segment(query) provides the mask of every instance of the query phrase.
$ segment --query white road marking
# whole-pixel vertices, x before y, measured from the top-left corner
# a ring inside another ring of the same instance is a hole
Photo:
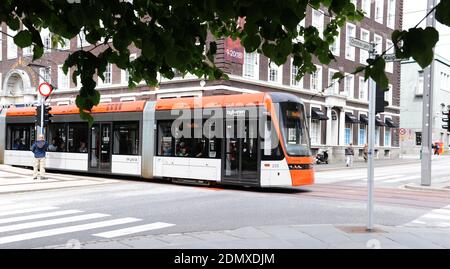
[[[13,210],[23,208],[35,206],[35,205],[23,203],[8,203],[4,205],[0,205],[0,212],[3,211]]]
[[[433,227],[450,227],[450,206],[445,206],[447,207],[432,210],[429,212],[406,224],[404,225],[406,226]]]
[[[59,208],[51,206],[47,206],[45,207],[41,207],[29,208],[17,210],[8,211],[4,212],[0,212],[0,216],[4,216],[11,215],[28,213],[35,212],[52,210],[57,209]]]
[[[10,236],[0,237],[0,244],[4,244],[16,242],[33,239],[46,237],[82,231],[111,226],[129,223],[140,221],[142,219],[130,218],[121,218],[112,220],[97,222],[66,227],[46,230],[15,235]]]
[[[2,219],[0,219],[0,224],[23,221],[28,220],[29,220],[52,217],[66,215],[80,213],[84,212],[83,211],[77,210],[65,210],[61,211],[56,211],[48,213],[43,213],[30,215],[17,217],[13,217]]]
[[[93,219],[105,217],[111,215],[97,213],[93,213],[91,214],[87,214],[81,215],[62,218],[53,219],[40,221],[31,222],[27,223],[15,224],[4,226],[0,226],[0,233],[5,232],[11,231],[15,231],[25,229],[40,227],[53,225],[80,221]]]
[[[421,177],[417,176],[409,176],[411,177],[406,177],[395,179],[387,180],[383,182],[386,183],[396,183],[400,182],[405,181],[416,179],[418,179]]]
[[[156,223],[147,224],[138,226],[130,227],[122,229],[105,232],[96,234],[93,235],[96,236],[104,238],[112,238],[127,235],[133,234],[146,231],[160,229],[170,227],[176,225],[174,224],[160,222],[156,222]]]
[[[422,218],[438,219],[445,220],[450,220],[450,216],[438,214],[429,213],[431,214],[427,214],[421,217]]]

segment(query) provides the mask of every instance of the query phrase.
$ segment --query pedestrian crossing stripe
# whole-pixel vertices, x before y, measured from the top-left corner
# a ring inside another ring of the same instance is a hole
[[[431,210],[431,211],[404,225],[404,226],[423,227],[441,227],[445,228],[450,227],[450,206],[446,206],[446,207],[438,209]]]
[[[53,210],[58,208],[56,207],[50,206],[46,206],[44,207],[26,208],[24,209],[8,211],[4,212],[0,212],[0,216],[14,215],[19,214],[30,213],[35,212]],[[3,211],[2,209],[1,211]]]
[[[156,222],[156,223],[147,224],[138,226],[130,227],[122,229],[106,232],[95,234],[93,235],[95,236],[105,238],[111,238],[118,237],[126,235],[135,234],[141,232],[170,227],[175,225],[173,224],[160,222]]]
[[[74,214],[78,213],[82,213],[84,211],[76,210],[63,210],[61,211],[56,211],[48,213],[42,213],[29,215],[25,216],[13,217],[4,219],[0,219],[0,224],[10,223],[24,221],[29,220],[40,219],[44,218],[60,216]]]

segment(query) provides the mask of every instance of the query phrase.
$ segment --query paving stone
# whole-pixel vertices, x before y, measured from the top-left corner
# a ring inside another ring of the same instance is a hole
[[[442,248],[441,246],[434,244],[427,239],[424,239],[407,232],[399,232],[395,233],[390,233],[386,235],[386,237],[403,246],[410,248],[418,249],[421,248]]]
[[[131,246],[132,248],[141,249],[156,249],[165,247],[169,246],[169,244],[157,239],[153,237],[140,237],[142,238],[137,238],[122,240],[121,242],[124,244]]]
[[[240,238],[248,239],[263,238],[269,238],[270,236],[262,231],[257,229],[253,227],[243,227],[245,228],[240,228],[233,230],[228,230],[223,232],[226,234]]]

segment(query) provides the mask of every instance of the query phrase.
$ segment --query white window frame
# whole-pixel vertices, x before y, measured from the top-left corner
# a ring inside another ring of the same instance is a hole
[[[370,31],[369,31],[365,29],[361,28],[360,31],[360,39],[367,42],[370,42]],[[360,49],[360,63],[366,65],[367,65],[367,61],[366,61],[369,57],[369,52],[365,50]],[[365,39],[363,34],[367,34],[367,39],[366,37]]]
[[[64,46],[62,46],[58,41],[58,49],[63,50],[68,50],[70,49],[71,41],[70,39],[62,38],[64,42]]]
[[[339,57],[340,55],[340,45],[341,31],[339,27],[338,30],[338,34],[335,40],[331,46],[330,44],[330,50],[332,53],[334,55]]]
[[[351,142],[353,145],[353,125],[352,123],[348,123],[344,122],[344,142],[345,145],[349,145]],[[349,130],[350,128],[350,134],[349,143],[345,143],[346,142],[345,139],[345,130],[347,129],[347,125],[351,126],[350,127]],[[353,114],[353,112],[351,111],[347,111],[343,112],[345,113],[349,112]]]
[[[128,82],[129,74],[128,70],[121,70],[121,83],[127,85],[128,85]],[[134,54],[130,54],[130,62],[134,61],[137,57],[136,53],[132,53]],[[158,73],[158,80],[159,82],[159,77],[160,75],[158,71]]]
[[[392,84],[388,84],[388,91],[385,91],[385,101],[386,101],[390,104],[387,106],[393,106],[393,86]]]
[[[391,144],[392,138],[392,128],[387,126],[384,126],[384,131],[383,135],[384,141],[384,147],[391,147],[392,143]],[[390,134],[390,139],[388,144],[386,144],[386,134],[388,130]],[[384,115],[384,120],[385,122],[387,118],[388,118],[392,120],[392,117]]]
[[[63,65],[58,65],[57,75],[58,77],[58,86],[57,84],[58,89],[65,90],[69,89],[70,87],[70,70],[69,68],[67,76],[66,73],[65,75],[62,69]],[[68,84],[66,88],[64,84]]]
[[[384,0],[375,0],[375,7],[374,16],[375,21],[381,24],[383,24],[384,18]],[[381,11],[381,15],[380,13]]]
[[[387,54],[392,54],[396,51],[394,51],[393,42],[391,40],[387,39],[386,40],[386,46]],[[394,63],[395,62],[389,61],[391,62],[386,62],[385,66],[385,70],[386,72],[393,73]]]
[[[294,87],[303,88],[304,83],[303,82],[303,77],[298,81],[295,80],[296,73],[298,72],[298,67],[294,66],[293,62],[293,58],[291,58],[291,69],[290,85]],[[297,72],[294,71],[297,69]]]
[[[273,62],[269,62],[268,67],[268,82],[279,84],[282,84],[282,82],[283,76],[282,78],[283,72],[283,65],[278,66]],[[277,71],[276,72],[276,80],[271,80],[271,70]]]
[[[48,28],[43,28],[45,29],[41,29],[40,34],[44,48],[44,52],[46,53],[51,52],[52,46],[51,34]]]
[[[7,52],[7,59],[14,59],[18,57],[18,49],[17,45],[14,42],[13,38],[17,33],[17,31],[14,31],[7,27],[7,34],[8,32],[7,39],[7,48],[6,46]]]
[[[359,86],[358,99],[364,101],[368,101],[368,81],[365,81],[363,76],[360,76],[358,81]],[[364,89],[364,96],[361,95],[361,89]]]
[[[337,79],[333,80],[332,81],[332,76],[336,73],[338,73],[338,70],[337,70],[330,68],[328,70],[328,85],[331,85],[334,81],[334,84],[326,89],[329,94],[335,95],[339,95],[340,93],[340,84]]]
[[[321,129],[322,125],[320,120],[316,120],[318,121],[317,137],[317,141],[313,141],[313,137],[312,132],[313,132],[312,123],[312,117],[310,117],[309,122],[310,130],[310,134],[311,144],[314,145],[321,145],[321,135],[322,131]],[[313,108],[317,108],[320,110],[322,110],[321,106],[313,105],[311,105],[310,108],[310,115],[312,115],[312,112]],[[318,143],[315,143],[316,142]]]
[[[99,86],[110,85],[112,84],[113,74],[113,67],[111,63],[108,63],[106,66],[105,72],[104,73],[105,81],[103,81],[98,75],[98,84]],[[109,76],[108,75],[109,72]],[[108,80],[109,77],[109,81]]]
[[[355,85],[354,81],[355,77],[354,75],[349,73],[345,73],[344,84],[344,88],[343,95],[347,96],[350,99],[354,99],[354,85]],[[350,85],[348,85],[348,83],[350,80]]]
[[[367,143],[366,141],[368,140],[368,125],[367,125],[360,123],[358,125],[358,144],[361,145],[363,145]],[[362,126],[363,126],[364,132],[364,142],[361,144],[361,135],[360,131]],[[360,115],[364,115],[367,116],[367,113],[361,112],[359,112],[358,115],[360,118]]]
[[[298,43],[298,42],[302,42],[304,41],[304,37],[302,35],[298,35],[297,37],[293,39],[293,42]],[[305,17],[297,26],[297,33],[299,33],[301,28],[301,27],[305,27]]]
[[[88,41],[87,43],[86,36],[86,35],[83,28],[82,30],[81,28],[81,30],[77,36],[77,46],[78,48],[90,46],[91,45]]]
[[[136,101],[136,97],[122,97],[118,100],[121,102],[132,102]]]
[[[44,82],[51,83],[51,68],[50,66],[47,68],[39,68],[39,82],[40,84]],[[45,71],[48,70],[48,73]]]
[[[382,36],[375,34],[374,33],[373,43],[374,41],[375,45],[376,54],[381,54],[383,51],[383,40]]]
[[[395,29],[396,15],[396,0],[387,0],[387,6],[388,4],[387,11],[387,18],[386,23],[387,27],[392,28],[390,29]]]
[[[355,47],[351,46],[349,41],[350,37],[356,37],[356,27],[354,24],[348,23],[346,25],[346,40],[345,55],[345,59],[353,61],[355,60]],[[349,33],[349,27],[352,28],[353,28],[353,33],[351,36]]]
[[[324,24],[324,13],[320,10],[312,9],[312,21],[311,25],[316,28],[319,32],[319,36],[322,38],[323,38]],[[318,18],[319,21],[316,21],[316,15],[319,15]]]
[[[361,10],[365,11],[364,12],[364,15],[369,18],[371,17],[371,4],[372,0],[362,0],[361,5]]]
[[[317,92],[322,90],[322,77],[323,71],[322,66],[316,65],[317,70],[314,73],[310,74],[310,89],[313,91],[317,91]],[[314,78],[317,74],[317,83],[313,83]],[[313,88],[313,84],[315,84],[317,85],[317,89]]]
[[[259,78],[259,68],[260,56],[256,51],[251,53],[245,52],[244,53],[244,57],[243,70],[243,74],[242,72],[243,77],[258,80]],[[253,70],[253,74],[250,75],[249,72],[246,72],[246,67],[250,67],[248,66],[252,66]],[[252,63],[249,64],[246,59],[248,58],[248,54],[252,56],[251,60],[254,60],[255,62],[251,64]]]

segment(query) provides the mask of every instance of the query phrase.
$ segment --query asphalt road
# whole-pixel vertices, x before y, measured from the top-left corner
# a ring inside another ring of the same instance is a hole
[[[296,188],[258,190],[253,188],[184,186],[160,182],[152,182],[136,180],[114,179],[114,183],[48,190],[0,194],[0,248],[38,248],[57,245],[68,245],[108,238],[135,236],[150,234],[168,234],[201,231],[217,231],[250,226],[308,224],[347,224],[364,225],[366,221],[366,170],[362,168],[354,169],[344,169],[316,172],[316,185]],[[418,163],[382,166],[376,169],[375,187],[375,224],[391,226],[399,226],[414,223],[425,214],[450,204],[450,194],[443,192],[413,191],[400,188],[405,184],[418,181],[420,170]],[[444,157],[433,162],[433,179],[442,183],[449,180],[450,158]],[[433,220],[440,225],[448,223],[450,228],[450,220],[444,218],[438,221],[431,219],[429,225]]]

